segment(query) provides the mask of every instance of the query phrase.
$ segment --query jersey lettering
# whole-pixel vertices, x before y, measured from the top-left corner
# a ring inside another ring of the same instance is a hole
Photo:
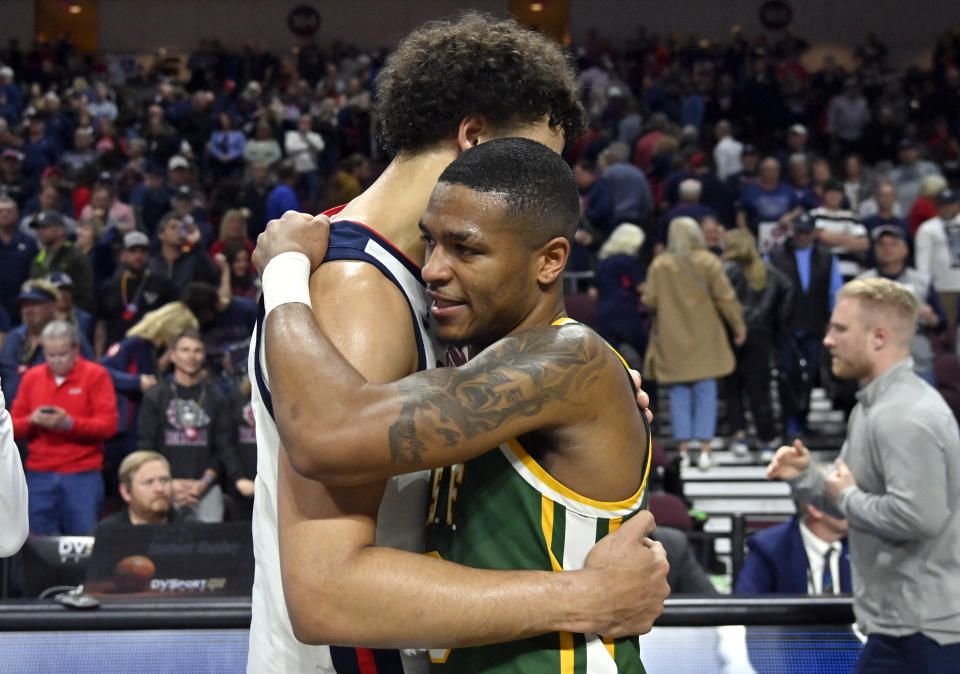
[[[428,513],[427,524],[439,524],[444,521],[447,526],[455,528],[453,512],[454,502],[458,499],[459,487],[463,480],[464,472],[464,464],[460,463],[446,468],[439,468],[434,470],[432,484],[432,499]]]

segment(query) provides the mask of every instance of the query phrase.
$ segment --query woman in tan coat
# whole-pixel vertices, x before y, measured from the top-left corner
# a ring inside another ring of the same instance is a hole
[[[645,362],[644,375],[669,386],[671,426],[685,466],[689,465],[688,444],[695,440],[700,441],[699,467],[705,470],[711,466],[710,444],[715,432],[717,409],[717,378],[730,374],[736,365],[725,327],[732,331],[735,345],[742,344],[747,334],[740,305],[718,257],[707,249],[699,226],[691,217],[677,217],[669,223],[667,250],[655,258],[649,268],[642,299],[655,317]]]

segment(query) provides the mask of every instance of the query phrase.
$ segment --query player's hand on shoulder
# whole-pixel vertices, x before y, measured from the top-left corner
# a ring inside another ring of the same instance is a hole
[[[663,610],[663,604],[670,592],[667,577],[669,566],[664,548],[660,543],[648,537],[655,527],[653,516],[647,511],[641,511],[616,530],[599,541],[588,555],[584,568],[596,573],[598,580],[598,593],[605,598],[605,613],[599,617],[598,633],[612,638],[647,633]]]
[[[319,266],[325,256],[329,239],[330,219],[324,215],[313,215],[288,210],[281,218],[272,220],[268,223],[266,229],[258,237],[252,260],[260,275],[271,260],[282,253],[295,252],[304,254],[310,261],[311,271]]]
[[[796,477],[810,465],[810,453],[800,440],[796,438],[792,445],[781,446],[777,451],[767,469],[767,479],[775,479],[789,480]]]

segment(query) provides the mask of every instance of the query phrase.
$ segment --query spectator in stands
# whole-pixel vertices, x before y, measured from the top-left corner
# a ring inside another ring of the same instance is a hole
[[[123,250],[120,255],[121,268],[103,287],[98,299],[97,322],[95,339],[96,353],[103,353],[106,346],[122,339],[127,330],[140,320],[147,313],[175,299],[175,291],[170,281],[152,273],[147,269],[149,258],[149,239],[141,232],[133,231],[123,236]]]
[[[161,250],[152,256],[148,264],[148,270],[150,274],[170,283],[175,295],[179,296],[190,282],[199,280],[215,284],[219,277],[212,261],[200,244],[201,240],[200,229],[191,217],[187,218],[171,211],[159,222],[158,237],[161,244]]]
[[[814,221],[814,236],[818,241],[831,248],[831,252],[837,257],[841,274],[846,279],[852,278],[861,272],[867,257],[869,242],[866,229],[852,210],[843,208],[844,193],[842,183],[836,180],[830,180],[824,185],[822,205],[809,211],[809,215]]]
[[[781,183],[780,176],[781,169],[778,161],[772,157],[765,157],[760,164],[759,173],[759,181],[745,186],[740,196],[737,217],[737,227],[747,228],[757,237],[761,252],[767,253],[785,240],[788,234],[790,223],[801,213],[803,209],[793,190],[788,186]]]
[[[246,138],[241,130],[237,129],[235,120],[228,113],[222,112],[218,115],[219,127],[213,131],[206,146],[208,163],[213,179],[217,181],[238,177],[242,174],[244,153]]]
[[[707,251],[699,225],[691,218],[681,217],[670,223],[667,250],[656,257],[650,265],[642,299],[654,316],[650,341],[646,354],[644,372],[659,383],[670,385],[670,417],[673,434],[678,443],[682,463],[689,465],[688,445],[697,440],[700,444],[699,466],[706,471],[711,465],[710,444],[715,432],[717,408],[717,378],[732,373],[735,364],[726,333],[726,326],[733,332],[735,345],[741,345],[747,337],[740,306],[716,256]]]
[[[928,220],[937,216],[938,212],[936,196],[949,185],[943,175],[933,174],[924,177],[921,181],[919,192],[907,217],[911,234],[915,235],[920,226]]]
[[[19,311],[22,323],[8,333],[0,350],[0,375],[4,398],[11,404],[16,396],[22,375],[31,367],[45,362],[41,339],[41,332],[47,324],[54,320],[59,291],[43,279],[25,281],[18,298],[20,306]],[[81,354],[88,360],[94,360],[94,354],[87,340],[80,334]]]
[[[189,221],[196,225],[200,234],[199,243],[208,248],[213,243],[213,234],[208,219],[208,215],[204,206],[195,199],[193,189],[186,185],[182,185],[174,191],[171,198],[171,212],[177,215],[185,222]]]
[[[80,211],[80,220],[93,220],[101,224],[104,231],[111,228],[116,228],[121,235],[136,228],[136,217],[132,207],[117,198],[112,176],[108,173],[99,176],[97,184],[91,192],[90,202]]]
[[[574,237],[574,242],[567,268],[572,271],[586,271],[592,267],[592,255],[602,244],[612,230],[613,202],[610,186],[599,174],[596,161],[581,156],[575,163],[573,170],[580,194],[581,219]]]
[[[638,140],[634,149],[634,163],[643,173],[648,173],[652,167],[653,158],[656,153],[655,149],[659,140],[663,137],[669,126],[669,118],[661,112],[655,112],[650,117],[644,133]]]
[[[267,222],[274,219],[278,219],[288,210],[301,211],[300,201],[294,189],[297,184],[297,174],[292,163],[286,160],[279,164],[276,172],[277,183],[270,192],[266,201],[265,221],[261,225],[261,232]]]
[[[148,107],[146,119],[141,129],[140,135],[147,143],[147,158],[151,163],[164,164],[171,160],[178,152],[180,148],[180,139],[175,130],[164,117],[164,109],[159,105],[155,103]],[[170,168],[171,173],[174,168]]]
[[[256,124],[254,138],[248,140],[243,151],[243,156],[247,166],[247,175],[251,174],[255,164],[264,164],[268,170],[277,164],[283,156],[280,146],[273,134],[269,121],[262,117]]]
[[[44,169],[48,166],[55,164],[61,150],[51,137],[47,135],[45,118],[39,113],[34,113],[26,117],[26,130],[24,139],[20,149],[22,156],[22,172],[32,180],[39,179]]]
[[[309,204],[315,203],[318,195],[320,178],[318,170],[319,164],[319,155],[325,148],[322,137],[312,129],[312,117],[308,114],[301,114],[298,119],[296,129],[287,131],[284,138],[284,148],[286,156],[293,164],[297,177],[298,194],[301,200]]]
[[[819,198],[814,190],[814,186],[811,180],[811,164],[806,155],[798,152],[790,155],[787,162],[788,172],[787,184],[794,192],[796,202],[806,210],[811,210],[819,204]]]
[[[745,144],[741,156],[742,170],[728,176],[724,182],[721,194],[720,206],[718,214],[721,221],[729,226],[735,226],[737,222],[737,211],[741,195],[747,186],[759,182],[758,172],[760,156],[754,145]]]
[[[4,405],[0,403],[0,558],[8,557],[17,553],[29,534],[28,491],[19,450],[14,441],[14,433],[11,418]]]
[[[0,193],[4,193],[17,203],[18,209],[22,209],[30,197],[35,193],[36,189],[31,178],[23,173],[22,166],[23,154],[14,148],[6,148],[0,154]]]
[[[833,157],[858,151],[860,147],[860,142],[864,129],[870,120],[871,116],[868,103],[862,93],[858,82],[853,78],[848,78],[844,84],[843,92],[832,99],[827,108],[826,130],[831,144],[831,153]]]
[[[958,308],[957,304],[960,299],[960,193],[945,188],[937,197],[938,215],[922,224],[917,232],[915,242],[915,262],[917,270],[930,277],[947,317],[949,326],[957,325]]]
[[[899,164],[889,172],[887,178],[895,187],[897,194],[897,202],[901,213],[906,214],[910,213],[913,204],[920,192],[921,185],[924,178],[930,175],[940,175],[941,171],[931,162],[920,159],[919,149],[915,139],[905,138],[899,142]]]
[[[44,212],[41,217],[33,221],[32,226],[36,232],[41,249],[31,264],[30,277],[35,279],[44,277],[54,271],[66,272],[74,282],[74,303],[79,307],[92,312],[94,303],[93,286],[93,274],[90,261],[85,254],[78,250],[73,243],[66,238],[66,228],[62,218],[58,213]]]
[[[904,226],[884,225],[873,230],[872,235],[876,267],[866,271],[857,278],[873,278],[878,276],[896,281],[911,290],[918,299],[917,325],[918,329],[911,344],[911,352],[915,373],[934,385],[933,369],[934,351],[930,339],[938,339],[938,334],[943,332],[947,325],[947,318],[936,292],[928,276],[907,265],[909,254],[908,234]]]
[[[15,436],[28,444],[26,475],[30,497],[30,527],[33,534],[86,535],[93,529],[105,493],[101,474],[104,442],[117,430],[116,401],[112,381],[104,368],[81,357],[79,337],[74,326],[63,321],[51,321],[40,335],[47,363],[27,369],[11,408]]]
[[[875,179],[872,173],[864,168],[861,157],[857,154],[848,154],[843,161],[843,177],[842,182],[844,195],[849,209],[863,218],[864,214],[861,210],[861,204],[873,195],[875,188]]]
[[[917,300],[913,292],[886,278],[850,281],[839,293],[824,344],[831,352],[834,375],[858,379],[861,388],[834,471],[827,478],[812,465],[809,451],[800,441],[780,448],[766,471],[769,478],[789,481],[793,495],[848,523],[854,586],[854,612],[858,627],[868,637],[857,666],[859,672],[892,671],[954,672],[960,655],[960,586],[952,581],[960,571],[956,550],[960,549],[960,435],[954,415],[939,393],[912,372],[909,355],[916,322]]]
[[[242,208],[246,208],[250,214],[247,219],[248,237],[251,241],[256,241],[257,236],[264,230],[268,221],[267,214],[267,201],[273,187],[267,165],[261,162],[252,164],[250,179],[244,182],[242,198]]]
[[[613,227],[624,222],[645,223],[652,214],[655,206],[649,183],[643,173],[634,165],[629,163],[629,148],[621,143],[613,142],[599,156],[598,163],[602,168],[602,177],[610,188],[613,205],[610,222]]]
[[[210,258],[215,258],[218,253],[224,252],[227,245],[233,243],[243,246],[252,255],[255,245],[247,238],[247,225],[246,220],[248,213],[241,209],[230,209],[222,216],[219,231],[219,237],[210,248]]]
[[[178,154],[173,156],[166,162],[167,170],[168,186],[172,194],[184,186],[189,187],[192,178],[190,161],[182,155]],[[162,166],[164,163],[153,161],[148,163]]]
[[[117,262],[114,250],[114,243],[121,240],[122,234],[115,228],[104,231],[101,223],[95,220],[85,220],[77,224],[75,247],[88,258],[92,270],[95,294],[99,297],[100,292],[104,284],[116,272]]]
[[[741,158],[744,145],[733,137],[731,124],[726,120],[720,120],[715,126],[715,134],[717,142],[713,150],[713,154],[718,180],[725,181],[731,176],[743,170]]]
[[[130,194],[130,204],[134,209],[137,219],[146,235],[151,238],[155,236],[158,223],[163,216],[168,212],[172,197],[172,193],[165,183],[165,171],[161,165],[147,164],[145,171],[145,181],[134,188]]]
[[[604,243],[598,254],[598,263],[588,292],[596,303],[595,327],[598,333],[619,351],[632,366],[639,369],[647,347],[647,330],[639,311],[639,295],[644,276],[640,268],[638,255],[646,236],[641,228],[631,223],[621,223]]]
[[[905,231],[909,231],[907,222],[897,214],[896,193],[894,186],[889,181],[880,180],[877,184],[874,196],[861,204],[860,216],[869,235],[880,226],[893,226],[902,227]],[[869,202],[873,202],[871,206],[867,208]]]
[[[747,426],[744,414],[744,396],[748,400],[761,448],[761,460],[769,461],[779,443],[770,397],[771,365],[774,348],[785,328],[793,310],[794,290],[790,279],[780,270],[760,257],[754,237],[746,230],[738,229],[728,232],[725,238],[724,270],[742,307],[747,330],[746,340],[734,349],[736,369],[725,381],[728,420],[733,433],[732,452],[738,456],[746,456],[749,450],[746,434]]]
[[[222,304],[234,295],[255,301],[259,298],[260,280],[251,262],[251,254],[247,247],[231,241],[225,248],[223,253],[219,253],[215,258],[215,262],[219,268],[221,276],[218,291]]]
[[[688,178],[680,182],[678,189],[678,202],[661,218],[657,243],[660,251],[666,242],[669,225],[675,218],[684,216],[693,218],[700,224],[707,216],[716,220],[717,214],[713,209],[700,203],[702,188],[701,182],[695,178]]]
[[[136,451],[124,458],[118,469],[119,492],[126,505],[123,509],[103,519],[96,526],[92,535],[97,538],[123,532],[127,527],[154,524],[178,524],[195,521],[192,511],[179,509],[173,506],[173,494],[170,464],[162,454],[150,451]]]
[[[108,494],[114,494],[116,486],[112,483],[116,467],[125,456],[136,449],[138,443],[139,413],[143,394],[157,384],[158,379],[169,368],[171,357],[170,346],[176,336],[188,330],[197,330],[199,323],[182,302],[172,302],[148,313],[129,330],[124,338],[110,345],[101,362],[111,375],[117,395],[119,421],[117,433],[107,443],[105,450],[105,478],[108,484]]]
[[[255,300],[240,296],[222,294],[210,283],[196,282],[188,285],[180,298],[198,319],[207,355],[207,367],[219,383],[232,390],[234,383],[231,379],[236,375],[245,373],[247,351],[250,338],[256,323],[257,307]]]
[[[243,477],[236,454],[229,401],[204,376],[205,357],[203,340],[197,332],[184,332],[172,342],[173,377],[148,391],[144,396],[140,417],[138,449],[158,452],[167,458],[171,466],[174,499],[180,507],[193,509],[201,522],[218,522],[223,520],[223,495],[217,479],[224,471],[239,492],[253,495],[253,483]]]
[[[804,212],[794,221],[790,239],[770,252],[770,262],[790,279],[795,292],[796,301],[781,343],[780,365],[783,373],[780,383],[780,398],[788,436],[793,436],[807,431],[806,418],[809,411],[809,393],[815,382],[822,339],[834,304],[834,298],[842,283],[837,260],[825,246],[814,238],[814,220]]]
[[[30,265],[38,251],[35,239],[18,230],[18,208],[16,203],[10,196],[0,196],[0,305],[18,324],[20,314],[17,300],[22,284],[29,277]]]
[[[807,594],[812,595],[852,593],[852,586],[848,544],[846,538],[848,524],[845,519],[832,516],[808,503],[796,501],[797,513],[788,521],[766,528],[747,539],[748,553],[734,589],[735,594]]]
[[[88,342],[92,342],[94,329],[93,315],[73,305],[73,283],[69,275],[63,272],[51,272],[44,280],[59,291],[59,297],[56,303],[55,318],[72,324],[77,330]]]
[[[331,207],[339,206],[348,203],[359,195],[367,185],[371,177],[370,162],[365,156],[359,153],[354,153],[339,162],[338,170],[330,180],[329,194],[327,203]]]

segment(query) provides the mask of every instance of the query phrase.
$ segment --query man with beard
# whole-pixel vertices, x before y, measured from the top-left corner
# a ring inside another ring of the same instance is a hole
[[[192,512],[179,510],[173,507],[172,481],[169,462],[161,454],[150,451],[136,451],[127,456],[120,465],[118,475],[120,494],[126,504],[124,509],[105,518],[98,523],[92,534],[96,537],[107,536],[131,526],[150,524],[171,524],[195,521]]]

